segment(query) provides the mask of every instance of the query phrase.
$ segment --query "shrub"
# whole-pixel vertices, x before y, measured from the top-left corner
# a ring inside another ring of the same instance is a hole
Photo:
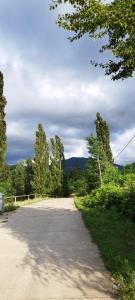
[[[78,196],[82,196],[86,195],[87,191],[87,182],[85,177],[83,177],[74,181],[70,180],[69,185],[69,189],[70,193],[75,194]]]
[[[103,208],[108,209],[112,207],[116,207],[118,211],[132,218],[133,219],[135,219],[135,189],[133,188],[125,188],[109,184],[107,184],[102,187],[95,190],[93,190],[89,196],[84,197],[84,204],[89,207],[96,207],[98,206]]]

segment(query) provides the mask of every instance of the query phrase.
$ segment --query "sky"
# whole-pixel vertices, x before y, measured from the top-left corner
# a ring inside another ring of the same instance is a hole
[[[106,61],[109,53],[101,54],[98,51],[101,45],[98,41],[90,40],[87,36],[78,41],[71,43],[68,39],[70,33],[59,28],[56,24],[56,18],[58,11],[49,11],[49,5],[50,1],[46,0],[0,0],[0,69],[4,75],[4,94],[7,99],[6,115],[7,127],[7,138],[8,142],[7,157],[8,163],[13,164],[29,157],[34,157],[34,151],[35,133],[38,123],[42,123],[47,134],[48,140],[55,135],[59,135],[64,143],[66,159],[73,156],[80,157],[88,157],[86,138],[90,133],[95,133],[94,122],[96,114],[98,111],[109,124],[110,130],[111,145],[114,157],[118,154],[135,133],[135,83],[133,78],[122,81],[113,82],[110,77],[104,76],[103,70],[90,65],[90,60]],[[117,159],[115,163],[126,164],[135,161],[135,139]]]

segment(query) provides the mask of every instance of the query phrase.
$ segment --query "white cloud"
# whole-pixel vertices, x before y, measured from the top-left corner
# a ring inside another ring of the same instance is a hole
[[[7,150],[14,155],[14,160],[17,159],[17,151],[21,151],[23,159],[27,155],[33,153],[33,144],[37,123],[42,122],[47,132],[48,137],[58,134],[62,137],[65,147],[66,157],[75,156],[87,156],[87,150],[85,137],[93,131],[95,115],[98,110],[108,122],[111,128],[111,137],[114,156],[118,153],[128,141],[135,130],[134,125],[135,106],[134,103],[134,83],[133,79],[122,82],[113,82],[97,69],[91,68],[88,63],[93,53],[97,52],[97,46],[84,40],[75,44],[70,44],[66,39],[67,33],[63,35],[54,23],[55,16],[50,12],[46,13],[47,19],[42,8],[46,11],[46,5],[45,1],[40,0],[38,12],[31,10],[31,0],[25,8],[24,2],[20,7],[18,1],[15,1],[15,11],[13,8],[10,29],[4,21],[3,12],[0,21],[1,26],[0,33],[1,42],[0,49],[0,61],[1,69],[4,73],[5,85],[4,92],[8,102],[6,110],[7,114],[7,131],[10,148]],[[134,156],[135,150],[133,142],[123,153],[117,162],[124,163],[135,160]],[[4,0],[1,5],[5,7],[4,13],[8,9],[8,14],[11,14],[9,7],[8,1]],[[24,18],[26,7],[28,11],[24,25],[20,23]],[[19,23],[19,29],[16,25],[16,19]],[[21,146],[21,150],[17,150]]]
[[[6,68],[7,79],[5,90],[8,102],[7,109],[7,115],[8,125],[7,132],[9,139],[13,138],[26,140],[30,138],[33,143],[34,140],[36,127],[38,121],[42,120],[49,136],[49,137],[55,134],[59,134],[63,138],[65,143],[66,157],[75,156],[82,156],[87,155],[85,136],[87,136],[87,132],[82,134],[80,130],[80,121],[84,126],[84,132],[86,128],[85,121],[88,125],[88,119],[92,118],[91,123],[94,122],[96,111],[102,111],[106,115],[112,111],[116,111],[119,106],[118,100],[117,100],[120,94],[119,87],[120,86],[112,84],[109,80],[98,79],[93,81],[78,79],[75,73],[68,70],[64,72],[48,72],[40,74],[33,66],[24,64],[18,56],[17,59],[13,59],[7,69],[7,59],[3,63],[4,68]],[[112,146],[114,154],[118,153],[133,132],[133,129],[114,136]],[[127,150],[127,155],[123,155],[117,162],[121,163],[134,160],[133,152],[134,148]],[[89,127],[89,132],[92,130]]]
[[[15,140],[16,137],[16,139],[20,138],[25,140],[26,139],[33,140],[32,136],[32,132],[28,127],[28,126],[21,122],[17,121],[10,121],[7,125],[7,135],[11,140],[12,136]]]

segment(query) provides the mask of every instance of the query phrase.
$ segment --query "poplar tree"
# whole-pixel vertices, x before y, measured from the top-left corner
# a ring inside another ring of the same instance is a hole
[[[106,156],[106,158],[108,161],[108,162],[112,164],[113,162],[113,158],[111,149],[110,144],[110,133],[109,128],[107,123],[101,116],[99,112],[98,112],[96,116],[96,122],[95,120],[96,128],[97,138],[98,140],[102,145],[104,152]]]
[[[54,138],[51,138],[51,158],[50,156],[51,164],[51,174],[52,190],[52,194],[57,195],[62,195],[63,191],[64,175],[64,147],[59,136],[55,136]]]
[[[33,186],[36,193],[42,195],[47,194],[49,189],[49,149],[47,140],[45,132],[41,123],[38,125],[38,129],[36,132],[35,152],[35,158],[34,165],[33,170],[34,168],[34,173]]]
[[[105,152],[103,148],[103,146],[102,142],[97,139],[97,137],[95,137],[92,135],[91,135],[87,138],[88,146],[88,151],[90,155],[88,162],[87,171],[87,175],[89,180],[88,184],[89,190],[90,190],[99,186],[101,187],[103,184],[103,176],[104,172],[107,167],[108,164]]]
[[[4,164],[6,149],[6,130],[5,113],[5,108],[7,101],[6,103],[6,99],[3,94],[4,83],[3,76],[3,75],[0,71],[0,172],[2,169]]]

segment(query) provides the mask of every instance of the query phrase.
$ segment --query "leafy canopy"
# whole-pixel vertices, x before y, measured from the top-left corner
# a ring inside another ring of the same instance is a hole
[[[70,31],[74,32],[74,36],[69,39],[72,41],[79,39],[86,34],[91,38],[104,38],[103,41],[107,41],[100,50],[100,52],[104,52],[106,50],[110,50],[113,55],[113,59],[108,61],[104,65],[103,63],[91,62],[96,66],[100,66],[104,68],[106,75],[111,75],[113,80],[124,79],[132,76],[135,69],[135,0],[114,0],[110,1],[96,0],[53,0],[50,8],[54,9],[61,4],[70,4],[71,8],[70,12],[63,14],[59,15],[57,21],[58,25]]]
[[[113,158],[111,149],[110,144],[110,132],[109,127],[107,123],[102,117],[99,112],[97,112],[96,117],[96,121],[95,121],[97,137],[98,141],[101,143],[107,159],[108,161],[108,162],[112,163],[113,162]]]
[[[37,193],[41,195],[47,194],[48,193],[49,179],[49,148],[47,140],[46,134],[42,125],[43,124],[38,124],[38,129],[36,132],[35,151],[35,157],[33,169],[34,173],[33,180],[33,188],[35,191]]]
[[[51,154],[50,158],[51,164],[50,168],[51,172],[52,190],[52,194],[55,195],[61,195],[63,191],[62,192],[63,187],[64,173],[64,159],[65,161],[64,154],[64,147],[59,136],[56,135],[54,138],[51,138]]]

